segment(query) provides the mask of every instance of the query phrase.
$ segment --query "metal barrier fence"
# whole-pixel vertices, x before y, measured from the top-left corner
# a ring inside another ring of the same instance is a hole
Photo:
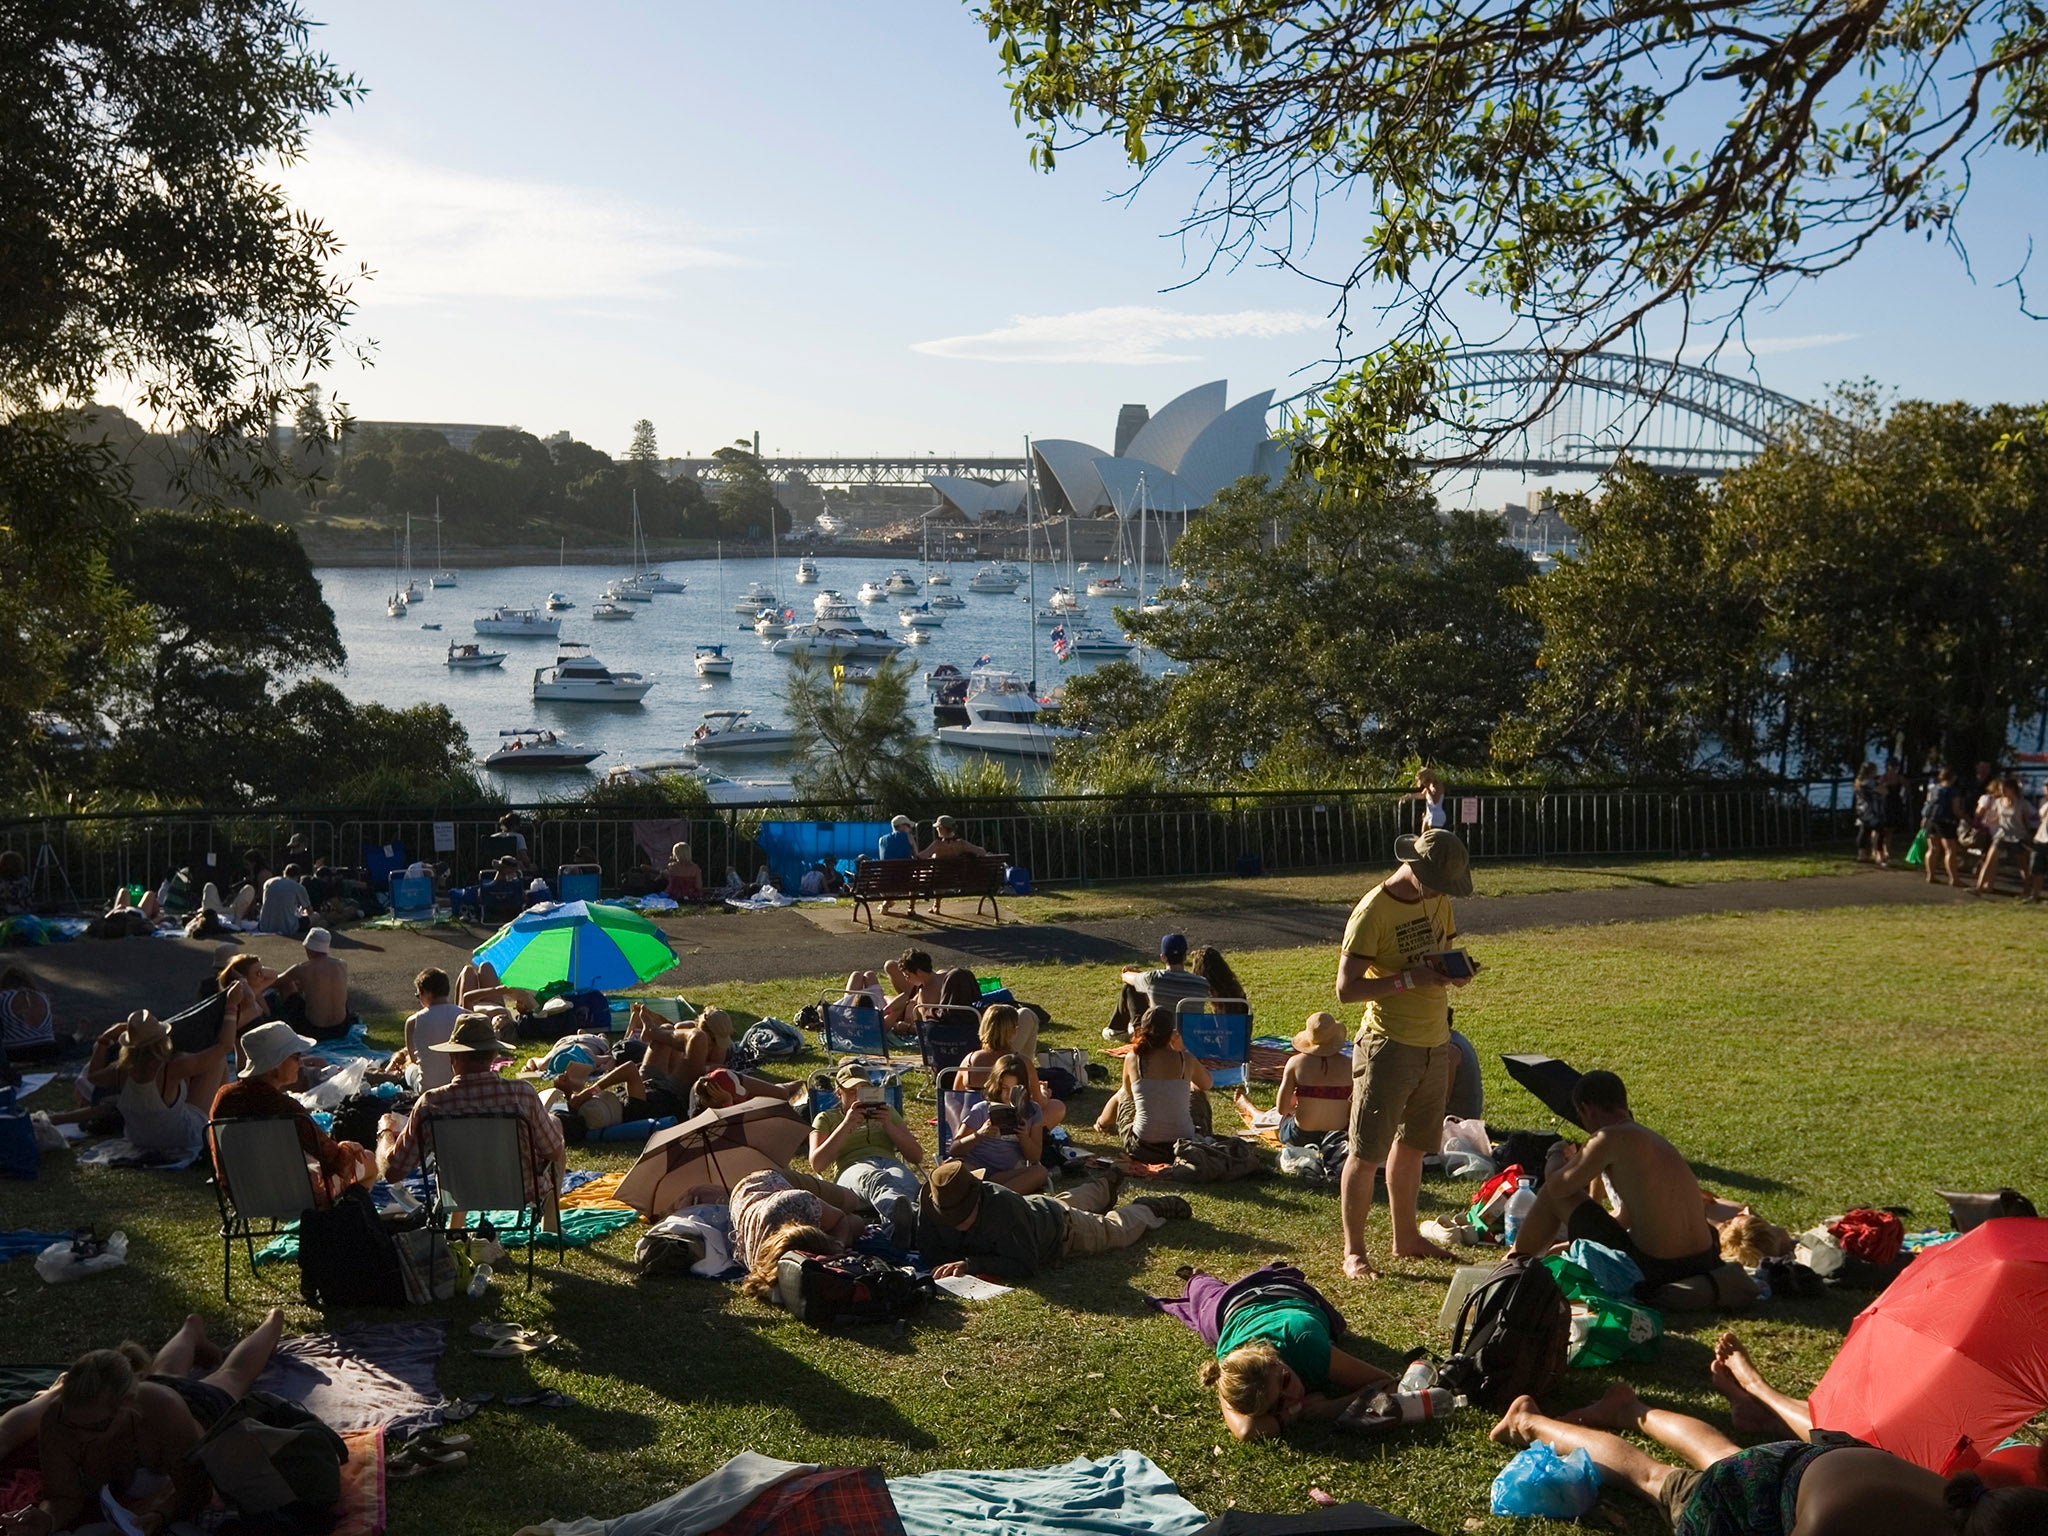
[[[1387,863],[1397,834],[1418,830],[1421,808],[1397,789],[1143,797],[1045,796],[954,806],[965,838],[1027,869],[1038,885],[1289,872]],[[123,886],[153,887],[180,867],[227,887],[239,882],[250,850],[277,871],[294,858],[363,867],[374,849],[448,865],[455,883],[466,883],[501,852],[495,807],[487,812],[213,811],[56,816],[0,821],[0,850],[22,855],[38,905],[104,906]],[[1844,843],[1854,832],[1848,787],[1840,781],[1652,786],[1488,787],[1446,794],[1448,818],[1479,861],[1634,855],[1702,856],[1796,849]],[[674,841],[687,841],[712,884],[730,867],[750,877],[763,861],[753,833],[762,820],[885,820],[893,808],[868,804],[724,806],[673,817],[584,812],[557,803],[519,807],[533,860],[546,872],[568,862],[597,862],[609,893],[642,858],[659,869]]]

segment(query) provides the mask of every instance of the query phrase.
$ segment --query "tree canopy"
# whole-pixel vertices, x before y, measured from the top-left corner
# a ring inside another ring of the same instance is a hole
[[[823,801],[878,799],[920,800],[929,793],[933,779],[926,739],[909,718],[909,682],[914,670],[909,664],[883,663],[866,685],[843,684],[838,667],[793,656],[785,687],[787,713],[801,760],[793,781],[806,796]]]
[[[1068,144],[1111,139],[1143,175],[1179,154],[1208,173],[1182,227],[1222,260],[1263,259],[1335,284],[1339,374],[1323,403],[1316,451],[1332,469],[1367,457],[1432,410],[1460,418],[1457,402],[1431,404],[1436,360],[1456,334],[1447,300],[1464,288],[1506,315],[1500,332],[1550,351],[1562,380],[1575,358],[1618,342],[1642,347],[1644,321],[1667,312],[1680,330],[1738,337],[1745,308],[1765,291],[1849,262],[1888,226],[1953,237],[1973,155],[1993,147],[2037,153],[2048,139],[2048,13],[2027,0],[1957,0],[1818,6],[1775,0],[1625,0],[1592,9],[1572,0],[1484,0],[1466,5],[1294,0],[976,0],[1042,167]],[[1364,210],[1363,250],[1332,275],[1307,248],[1323,197]],[[1363,359],[1351,343],[1348,304],[1371,285],[1397,317],[1392,338]]]

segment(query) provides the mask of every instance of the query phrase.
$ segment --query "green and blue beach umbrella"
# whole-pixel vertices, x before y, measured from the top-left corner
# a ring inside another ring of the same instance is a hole
[[[503,985],[535,990],[566,980],[575,991],[615,990],[653,979],[677,965],[678,958],[661,932],[645,918],[622,907],[578,901],[532,910],[510,922],[474,953],[475,961],[492,963]]]

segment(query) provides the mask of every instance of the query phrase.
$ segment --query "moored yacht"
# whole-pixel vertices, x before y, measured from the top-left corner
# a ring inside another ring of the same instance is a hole
[[[813,599],[814,616],[821,621],[841,620],[850,622],[859,620],[860,612],[856,605],[848,601],[836,589],[823,589]]]
[[[869,581],[863,583],[856,594],[858,603],[873,605],[885,601],[890,594],[881,583]]]
[[[753,720],[750,711],[743,708],[707,711],[692,738],[692,750],[697,755],[723,753],[737,755],[749,753],[769,753],[785,751],[797,744],[797,733],[791,729],[769,726]]]
[[[631,608],[616,600],[615,595],[609,591],[593,606],[589,616],[593,621],[615,622],[632,620],[635,616]]]
[[[792,628],[787,636],[774,644],[773,651],[779,655],[802,655],[837,660],[852,657],[885,659],[898,653],[903,646],[884,631],[865,625],[820,623]]]
[[[1133,641],[1115,633],[1084,625],[1074,630],[1067,641],[1067,648],[1070,654],[1085,656],[1120,656],[1129,654],[1134,648]]]
[[[883,584],[886,594],[890,596],[915,596],[921,589],[916,579],[909,571],[898,568],[889,573]]]
[[[502,605],[477,616],[473,621],[473,631],[479,635],[553,639],[559,636],[561,620],[530,609],[519,609]]]
[[[767,639],[780,639],[788,633],[788,624],[783,614],[773,609],[764,609],[755,618],[753,629],[757,635]]]
[[[499,731],[501,745],[484,759],[482,766],[487,770],[499,772],[537,771],[557,771],[581,767],[603,755],[602,749],[591,749],[560,741],[555,733],[537,728],[520,728]]]
[[[694,664],[697,675],[704,677],[731,677],[733,670],[733,658],[728,655],[724,646],[717,644],[698,644],[695,650]]]
[[[1014,593],[1022,578],[1003,566],[987,565],[978,569],[969,583],[969,590],[979,593],[1008,595]]]
[[[808,585],[818,584],[820,571],[812,558],[807,555],[800,559],[796,567],[795,580],[797,584]]]
[[[1039,718],[1042,709],[1024,682],[1012,673],[992,668],[976,668],[969,674],[962,701],[967,720],[965,725],[939,725],[936,734],[941,744],[998,753],[1048,757],[1059,743],[1081,734],[1069,728],[1043,724]]]
[[[501,666],[509,653],[485,650],[475,643],[449,642],[445,663],[448,668],[477,670]]]
[[[566,645],[553,667],[537,668],[533,676],[532,695],[536,700],[585,703],[639,703],[652,688],[653,682],[636,672],[614,672],[589,653],[576,654]]]
[[[776,596],[772,589],[763,582],[756,580],[750,584],[733,605],[735,612],[745,615],[757,615],[763,608],[773,608],[776,604]]]
[[[546,609],[552,613],[573,610],[577,606],[565,593],[557,591],[549,593],[546,602]]]
[[[950,573],[950,565],[944,565],[927,573],[925,580],[928,587],[949,588],[952,584],[952,577]]]
[[[1138,595],[1123,579],[1121,569],[1114,575],[1098,577],[1088,581],[1085,589],[1089,598],[1109,598],[1134,597]]]
[[[917,603],[904,606],[898,613],[899,621],[914,631],[943,627],[944,621],[943,614],[936,612],[929,603]]]

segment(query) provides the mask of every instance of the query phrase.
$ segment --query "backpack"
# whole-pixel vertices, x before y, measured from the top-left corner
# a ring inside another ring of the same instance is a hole
[[[1570,1306],[1551,1271],[1533,1256],[1518,1255],[1506,1259],[1473,1290],[1463,1304],[1453,1339],[1453,1353],[1440,1372],[1441,1384],[1486,1408],[1502,1411],[1519,1395],[1542,1396],[1564,1375],[1570,1343],[1572,1315]]]
[[[1217,1182],[1246,1177],[1261,1172],[1263,1165],[1255,1144],[1240,1138],[1225,1138],[1199,1134],[1175,1142],[1173,1171],[1178,1175],[1201,1182]]]
[[[851,1252],[827,1259],[788,1253],[778,1263],[777,1296],[798,1321],[823,1330],[839,1322],[881,1322],[905,1318],[922,1309],[935,1293],[934,1281],[870,1254]]]
[[[349,1460],[346,1445],[333,1429],[295,1402],[261,1391],[251,1391],[209,1429],[190,1455],[227,1503],[245,1517],[257,1517],[264,1528],[292,1532],[326,1530],[341,1496],[341,1468]]]
[[[372,1150],[376,1147],[379,1122],[387,1112],[404,1117],[408,1115],[418,1095],[407,1090],[388,1100],[371,1091],[360,1090],[343,1099],[334,1107],[329,1133],[336,1141],[352,1141]]]
[[[328,1209],[305,1211],[298,1226],[302,1297],[314,1306],[360,1305],[400,1307],[407,1304],[407,1288],[395,1242],[377,1214],[368,1192],[354,1185],[337,1197]]]

